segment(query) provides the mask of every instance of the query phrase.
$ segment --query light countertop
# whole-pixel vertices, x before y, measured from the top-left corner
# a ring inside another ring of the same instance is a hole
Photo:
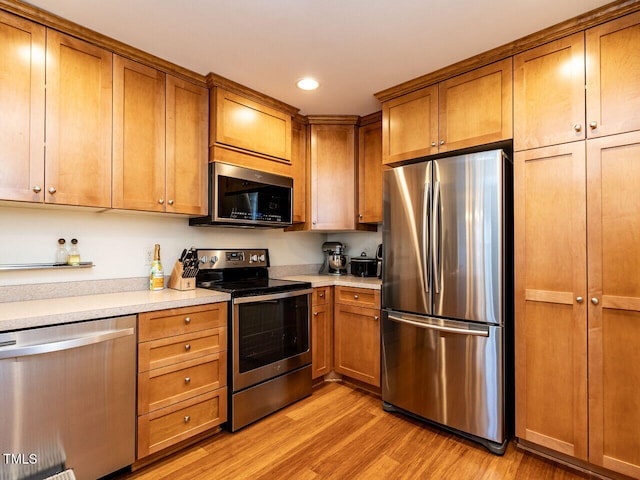
[[[343,286],[365,288],[377,290],[381,290],[381,280],[376,277],[358,277],[350,275],[324,275],[319,274],[315,275],[297,275],[281,277],[286,280],[294,280],[310,282],[315,289],[315,287],[334,286]]]
[[[0,332],[28,328],[45,326],[63,323],[134,314],[145,312],[221,302],[230,300],[230,294],[203,289],[198,289],[187,291],[166,289],[159,291],[135,291],[34,300],[0,303]]]

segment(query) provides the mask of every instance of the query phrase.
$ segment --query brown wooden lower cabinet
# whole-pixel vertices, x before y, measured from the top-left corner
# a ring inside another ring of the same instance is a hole
[[[334,371],[376,387],[380,387],[380,309],[367,307],[356,306],[350,303],[340,303],[340,298],[358,296],[358,300],[363,294],[365,296],[380,292],[366,289],[357,289],[337,286],[336,291],[336,300],[334,314]],[[348,296],[342,289],[349,289]],[[352,297],[348,302],[353,302]]]
[[[138,318],[139,339],[138,352],[138,427],[137,456],[138,460],[224,423],[227,419],[227,302],[215,304],[174,309],[140,314]]]
[[[311,333],[312,357],[312,380],[321,377],[331,372],[332,368],[333,339],[332,335],[333,331],[333,287],[318,287],[313,289],[312,302]]]

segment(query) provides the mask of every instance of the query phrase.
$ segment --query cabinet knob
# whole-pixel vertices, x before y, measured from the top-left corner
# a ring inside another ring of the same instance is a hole
[[[173,205],[174,203],[174,199],[173,201],[172,199],[168,201],[169,206],[170,205]]]
[[[189,384],[191,380],[190,377],[185,377],[184,382],[185,384]]]
[[[437,145],[437,143],[435,142],[431,142],[431,146],[434,147],[438,146]]]
[[[52,186],[48,190],[50,194],[55,194],[57,190],[56,189],[56,188]]]
[[[583,297],[579,296],[576,298],[576,302],[581,304],[582,302],[583,304],[583,299],[584,301]]]
[[[187,351],[190,351],[191,347],[191,345],[189,344],[185,344],[184,348],[186,352]]]
[[[359,219],[362,219],[364,217],[362,216],[364,215],[360,214],[358,215]]]
[[[186,323],[184,324],[189,324],[191,322],[191,318],[189,317],[185,317],[184,322]]]
[[[164,205],[164,198],[163,200],[162,198],[158,200],[158,203],[162,205],[163,203]]]
[[[592,130],[596,129],[598,125],[597,122],[593,121],[591,121],[590,123],[589,121],[589,126]]]
[[[34,193],[37,193],[41,192],[42,188],[40,186],[36,185],[35,184],[32,189]]]
[[[324,296],[324,293],[319,293],[319,297],[322,298],[324,298],[325,294]]]
[[[189,423],[190,421],[190,416],[186,415],[185,417],[184,415],[184,423]]]
[[[313,315],[317,317],[318,316],[318,312],[314,312]]]
[[[593,297],[591,300],[591,302],[593,305],[597,305],[599,304],[599,300],[597,298]]]
[[[576,132],[580,132],[582,129],[582,125],[580,124],[575,124],[574,127],[573,127]]]
[[[359,299],[359,295],[353,295],[354,299],[357,299],[355,300]]]
[[[440,140],[440,145],[444,145],[445,144],[445,140]]]
[[[317,225],[315,224],[318,222],[314,221],[312,223],[313,225]]]
[[[374,316],[374,320],[377,321],[379,320],[379,316],[375,315],[377,316]]]

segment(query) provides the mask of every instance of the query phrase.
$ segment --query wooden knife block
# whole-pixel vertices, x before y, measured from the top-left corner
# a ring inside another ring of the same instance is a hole
[[[168,287],[172,289],[180,290],[184,291],[189,290],[195,290],[196,279],[195,277],[183,278],[183,266],[180,261],[176,261],[169,279]]]

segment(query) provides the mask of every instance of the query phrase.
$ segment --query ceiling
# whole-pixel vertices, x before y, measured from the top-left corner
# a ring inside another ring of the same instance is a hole
[[[76,0],[29,0],[31,4],[159,57],[202,74],[213,72],[299,108],[302,114],[370,114],[380,109],[374,93],[491,49],[606,4],[609,0],[185,0],[120,0],[98,1]],[[295,82],[305,76],[314,76],[320,83],[319,90],[307,92],[296,89]]]

